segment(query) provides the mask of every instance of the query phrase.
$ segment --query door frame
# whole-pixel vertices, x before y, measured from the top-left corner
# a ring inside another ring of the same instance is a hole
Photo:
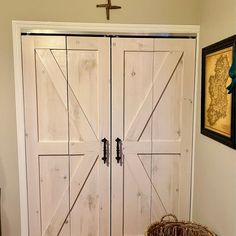
[[[145,24],[121,24],[99,23],[79,23],[57,22],[24,21],[23,21],[12,21],[13,44],[14,64],[15,93],[16,113],[18,158],[19,180],[20,202],[21,228],[21,235],[27,236],[29,235],[28,224],[28,208],[27,185],[26,158],[25,126],[24,109],[22,64],[21,45],[21,34],[66,35],[90,35],[94,36],[98,35],[117,36],[115,35],[128,36],[138,36],[145,37],[149,36],[158,37],[192,37],[196,38],[195,76],[194,81],[195,86],[194,93],[193,136],[191,184],[191,196],[190,217],[192,220],[193,189],[195,145],[196,124],[197,86],[199,55],[199,47],[200,25],[167,25]]]

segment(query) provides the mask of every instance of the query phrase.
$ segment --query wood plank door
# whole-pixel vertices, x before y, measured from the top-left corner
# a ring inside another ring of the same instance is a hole
[[[194,79],[195,39],[163,39],[119,38],[112,40],[112,138],[113,145],[112,156],[112,236],[130,236],[143,235],[145,230],[150,223],[157,220],[166,213],[174,213],[181,219],[189,219],[190,209],[191,158],[192,152],[193,99]],[[117,154],[115,138],[121,138],[122,159],[118,164],[115,158]]]
[[[102,37],[101,38],[87,37],[68,37],[67,41],[68,67],[68,84],[69,112],[69,149],[71,164],[70,175],[71,173],[70,199],[71,215],[70,213],[71,225],[71,236],[85,235],[98,236],[108,236],[110,233],[110,172],[109,156],[106,161],[102,160],[104,146],[101,141],[103,138],[110,139],[110,63],[110,39]]]
[[[109,235],[110,203],[109,194],[110,185],[109,157],[105,164],[101,159],[103,154],[103,147],[101,139],[105,137],[109,139],[110,130],[109,117],[109,39],[101,38],[94,39],[88,38],[77,38],[61,36],[22,36],[24,90],[26,135],[26,144],[29,220],[29,236],[40,236]]]

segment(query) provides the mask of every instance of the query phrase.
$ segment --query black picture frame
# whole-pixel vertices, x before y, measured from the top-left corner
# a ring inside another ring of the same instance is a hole
[[[218,42],[206,47],[202,49],[202,63],[201,96],[201,132],[202,134],[211,138],[219,142],[232,148],[236,149],[236,141],[235,137],[236,133],[236,117],[235,119],[236,113],[236,93],[235,88],[232,94],[226,96],[231,96],[231,108],[231,117],[230,115],[231,124],[229,125],[230,129],[230,134],[225,135],[220,132],[218,132],[211,127],[207,123],[211,123],[215,122],[215,118],[212,118],[213,122],[206,121],[206,111],[207,111],[208,120],[210,120],[211,114],[214,114],[214,112],[210,112],[213,110],[209,110],[211,105],[210,104],[207,110],[206,109],[206,89],[208,89],[209,93],[213,91],[210,86],[206,87],[206,81],[208,84],[211,79],[209,78],[207,82],[206,76],[206,72],[210,67],[207,58],[211,57],[211,55],[218,57],[217,62],[221,54],[222,50],[227,50],[232,48],[236,40],[236,34],[230,37]],[[214,103],[217,99],[212,103],[213,100],[210,96],[210,100],[213,105],[218,103]],[[225,92],[228,92],[226,88],[228,86],[225,86]],[[217,79],[216,73],[214,79]],[[209,98],[207,99],[208,103],[209,103]],[[212,84],[211,87],[215,87]],[[222,118],[218,118],[219,121]],[[215,98],[217,96],[214,96],[214,100]],[[217,108],[216,110],[221,110]],[[218,70],[214,70],[215,72]]]

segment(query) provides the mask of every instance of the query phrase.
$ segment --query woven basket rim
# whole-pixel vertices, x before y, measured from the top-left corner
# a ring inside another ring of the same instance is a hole
[[[175,226],[180,228],[199,229],[199,231],[202,231],[208,234],[210,235],[208,236],[218,236],[207,227],[201,224],[190,221],[178,221],[177,217],[175,215],[171,214],[167,214],[161,218],[161,221],[157,221],[148,226],[148,227],[145,232],[145,236],[148,236],[150,230],[154,228],[160,228],[161,226],[165,227],[167,225],[171,226],[169,227],[173,227]],[[172,220],[163,220],[167,217],[171,217],[174,219]]]

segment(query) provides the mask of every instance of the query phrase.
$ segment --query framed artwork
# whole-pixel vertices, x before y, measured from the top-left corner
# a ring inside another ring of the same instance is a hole
[[[236,105],[235,92],[228,94],[227,86],[232,82],[231,78],[229,76],[229,70],[232,63],[232,57],[233,47],[236,37],[234,36],[228,38],[214,44],[206,47],[202,49],[202,83],[201,106],[201,133],[230,147],[235,148],[235,133],[236,121],[235,117],[236,113]]]

